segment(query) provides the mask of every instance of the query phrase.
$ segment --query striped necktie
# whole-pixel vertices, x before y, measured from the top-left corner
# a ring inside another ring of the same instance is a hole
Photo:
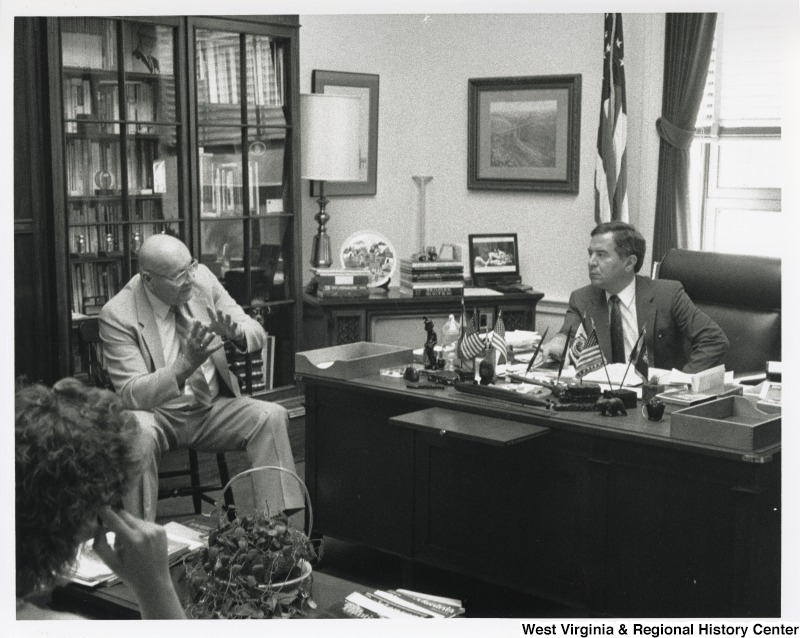
[[[203,364],[201,364],[192,374],[187,381],[191,388],[197,401],[203,405],[210,405],[214,399],[203,371]],[[192,327],[192,322],[187,316],[184,306],[173,306],[172,310],[174,314],[176,331],[179,337],[182,351]]]

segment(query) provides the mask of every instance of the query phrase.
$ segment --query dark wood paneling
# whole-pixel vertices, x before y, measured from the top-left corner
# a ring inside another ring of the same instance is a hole
[[[58,377],[56,323],[53,308],[54,259],[51,169],[49,131],[47,112],[47,63],[45,22],[38,18],[16,18],[14,26],[14,197],[15,365],[15,376],[24,375],[29,380],[50,383]]]

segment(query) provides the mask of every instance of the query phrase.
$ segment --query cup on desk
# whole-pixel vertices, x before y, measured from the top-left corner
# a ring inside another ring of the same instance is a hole
[[[642,409],[642,415],[651,421],[658,422],[662,420],[665,409],[665,404],[661,401],[655,398],[653,398],[643,404]]]

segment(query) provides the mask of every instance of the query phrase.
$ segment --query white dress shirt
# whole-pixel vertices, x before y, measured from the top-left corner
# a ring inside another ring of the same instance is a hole
[[[154,295],[145,286],[145,292],[153,308],[160,339],[162,344],[165,364],[170,366],[177,358],[181,348],[180,339],[175,322],[175,316],[170,307]],[[200,366],[209,388],[212,397],[216,397],[219,393],[219,385],[214,364],[209,356]],[[189,382],[184,384],[184,394],[195,397]]]
[[[636,301],[636,277],[616,296],[619,298],[619,306],[623,329],[624,341],[624,346],[626,361],[630,356],[631,352],[635,345],[639,335],[639,330],[637,322]],[[611,296],[606,290],[606,301],[609,308],[609,326],[610,324],[610,306],[608,302]]]

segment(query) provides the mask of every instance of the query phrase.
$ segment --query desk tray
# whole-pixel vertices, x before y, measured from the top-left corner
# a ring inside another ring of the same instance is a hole
[[[738,396],[730,396],[677,410],[671,414],[671,436],[675,438],[745,451],[753,451],[781,442],[781,416],[760,411],[748,399]]]
[[[298,375],[309,375],[341,379],[350,379],[378,373],[383,368],[413,363],[413,349],[391,345],[367,342],[357,342],[332,347],[300,352],[295,354],[295,370]]]

